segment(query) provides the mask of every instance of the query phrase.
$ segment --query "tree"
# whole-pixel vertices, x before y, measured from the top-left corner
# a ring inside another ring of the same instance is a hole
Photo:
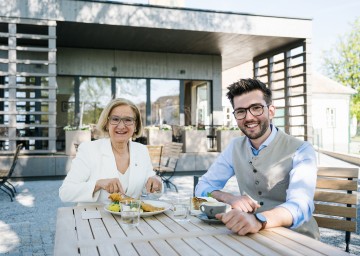
[[[358,129],[360,124],[360,19],[358,17],[352,25],[352,29],[350,33],[346,34],[342,37],[340,37],[334,48],[329,51],[325,52],[324,59],[324,70],[328,77],[329,77],[345,86],[349,86],[357,91],[357,94],[354,95],[351,102],[351,113],[353,117],[355,115],[358,121]]]

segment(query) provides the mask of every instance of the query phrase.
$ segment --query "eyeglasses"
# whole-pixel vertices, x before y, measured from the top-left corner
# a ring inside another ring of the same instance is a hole
[[[112,125],[116,125],[120,124],[120,123],[122,120],[125,126],[130,126],[134,124],[135,120],[133,117],[124,117],[122,118],[118,116],[109,116],[108,119],[110,124]]]
[[[235,118],[238,120],[241,120],[245,118],[247,114],[248,109],[250,113],[254,116],[258,116],[262,115],[264,111],[264,107],[268,107],[270,105],[263,106],[265,105],[257,104],[255,105],[253,105],[247,108],[239,108],[235,110],[234,111],[233,113]]]

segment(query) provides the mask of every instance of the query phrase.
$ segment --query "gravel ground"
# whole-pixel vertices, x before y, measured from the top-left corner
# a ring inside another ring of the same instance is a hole
[[[0,190],[0,255],[53,255],[53,250],[56,221],[56,212],[59,207],[70,206],[71,204],[66,204],[61,202],[58,196],[58,188],[62,185],[62,180],[38,180],[36,181],[12,181],[18,192],[15,200],[12,203],[7,195]],[[321,229],[321,241],[345,250],[344,236],[344,232],[336,231],[325,229]],[[193,188],[193,180],[192,176],[185,176],[183,177],[177,177],[172,180],[177,186],[180,192],[191,193]],[[360,237],[359,230],[357,234],[352,233],[351,239],[350,250],[351,254],[356,255],[360,255]],[[237,187],[237,183],[235,179],[231,179],[225,188],[227,191],[235,193],[238,191]],[[320,163],[325,161],[329,164],[341,166],[344,163],[335,161],[325,156],[321,156]]]

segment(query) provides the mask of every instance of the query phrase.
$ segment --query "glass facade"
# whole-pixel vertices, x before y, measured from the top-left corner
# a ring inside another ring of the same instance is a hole
[[[65,146],[65,132],[63,128],[66,126],[73,126],[77,127],[86,125],[95,126],[102,110],[111,99],[115,97],[128,99],[135,103],[140,110],[144,126],[149,125],[159,126],[164,124],[173,125],[180,125],[181,121],[180,114],[185,101],[193,105],[193,110],[199,110],[193,114],[189,113],[189,124],[194,125],[210,125],[211,121],[210,108],[211,103],[209,91],[210,83],[204,81],[200,82],[187,81],[187,86],[191,89],[192,93],[184,97],[183,104],[181,101],[181,80],[144,79],[128,78],[110,78],[88,77],[71,77],[61,76],[57,78],[58,89],[57,96],[57,151],[63,151]]]

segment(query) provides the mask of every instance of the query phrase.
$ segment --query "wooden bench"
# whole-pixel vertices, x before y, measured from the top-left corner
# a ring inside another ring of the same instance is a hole
[[[350,236],[352,232],[356,232],[357,226],[357,201],[358,179],[358,168],[342,167],[318,167],[318,176],[316,189],[314,198],[315,206],[314,216],[319,226],[320,227],[338,230],[345,231],[346,252],[349,252]]]

